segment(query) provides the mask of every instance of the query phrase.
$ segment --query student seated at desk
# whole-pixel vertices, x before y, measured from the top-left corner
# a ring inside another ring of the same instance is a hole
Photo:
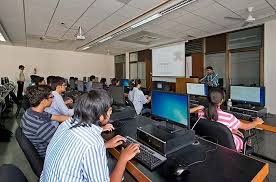
[[[46,77],[47,85],[51,87],[51,85],[55,77],[56,76],[49,76],[47,78]]]
[[[53,91],[52,92],[52,93],[54,97],[53,101],[50,107],[46,109],[47,112],[52,114],[61,115],[73,116],[74,112],[74,109],[70,109],[65,105],[72,104],[73,102],[72,98],[65,101],[64,101],[61,95],[66,89],[66,84],[64,78],[60,77],[55,77],[52,82],[51,85]]]
[[[150,109],[146,108],[143,108],[144,103],[145,104],[147,104],[151,101],[151,97],[147,95],[143,95],[145,94],[140,90],[141,86],[141,81],[140,79],[136,79],[131,82],[131,86],[132,86],[131,90],[129,91],[128,98],[133,104],[135,108],[136,112],[138,115],[141,114],[149,113],[151,112]]]
[[[57,128],[50,122],[54,120],[56,121],[62,122],[70,118],[69,116],[51,115],[43,110],[51,105],[54,96],[51,93],[51,88],[45,85],[39,85],[37,86],[32,86],[28,87],[26,94],[32,107],[28,108],[21,119],[21,124],[22,130],[24,134],[31,142],[37,150],[39,155],[43,158],[45,157],[47,147]]]
[[[116,78],[113,78],[111,81],[110,87],[111,86],[120,86],[120,80]]]
[[[103,89],[106,90],[108,89],[108,87],[106,83],[106,78],[101,78],[100,83],[102,83]]]
[[[131,144],[122,151],[117,163],[112,173],[110,175],[108,171],[106,152],[106,149],[116,147],[122,144],[125,139],[124,137],[117,135],[105,143],[101,135],[102,130],[98,125],[105,125],[109,120],[112,110],[111,106],[112,102],[107,93],[101,90],[94,90],[81,96],[76,104],[74,118],[63,123],[59,126],[47,149],[43,170],[40,178],[40,182],[62,181],[69,182],[81,181],[88,182],[88,181],[99,182],[115,181],[117,182],[121,181],[124,173],[127,162],[133,158],[139,151],[139,144]]]
[[[219,88],[212,88],[209,92],[208,96],[209,104],[208,108],[205,108],[204,111],[201,111],[198,113],[199,117],[206,117],[208,120],[213,121],[219,122],[227,126],[231,131],[233,135],[234,140],[236,147],[237,152],[241,152],[243,148],[243,141],[241,137],[243,137],[243,135],[238,129],[248,130],[254,128],[258,125],[263,123],[264,122],[261,118],[256,118],[253,122],[247,123],[240,122],[235,116],[229,113],[222,111],[220,107],[223,103],[225,99],[225,94],[223,90]]]

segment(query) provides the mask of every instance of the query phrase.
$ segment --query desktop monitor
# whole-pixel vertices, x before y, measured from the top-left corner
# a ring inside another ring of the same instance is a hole
[[[153,90],[168,91],[170,90],[170,87],[168,83],[164,81],[155,81],[154,80],[153,85],[152,91]]]
[[[108,91],[109,95],[113,98],[113,104],[115,105],[119,105],[124,106],[125,104],[124,88],[125,87],[111,86],[110,86]]]
[[[121,86],[128,87],[129,87],[129,80],[127,79],[121,79]]]
[[[75,90],[76,87],[75,80],[74,78],[70,78],[69,81],[70,88]]]
[[[92,89],[103,89],[103,84],[98,82],[92,82]]]
[[[207,86],[206,84],[196,83],[186,83],[187,93],[187,94],[191,95],[200,96],[207,96]]]
[[[245,104],[251,104],[255,105],[264,106],[265,104],[265,88],[263,87],[256,87],[238,86],[231,86],[230,89],[230,98],[235,102],[237,102]]]
[[[179,125],[183,127],[189,128],[190,127],[189,116],[189,96],[186,94],[179,94],[168,92],[152,91],[152,103],[151,107],[152,115],[159,118],[163,119],[173,124]]]
[[[81,92],[85,91],[84,90],[84,82],[82,81],[78,81],[77,84],[77,90]]]

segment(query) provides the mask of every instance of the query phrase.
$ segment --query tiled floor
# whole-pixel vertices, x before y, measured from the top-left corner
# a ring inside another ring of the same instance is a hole
[[[0,142],[0,165],[4,164],[5,163],[10,163],[15,165],[21,169],[29,181],[30,182],[36,182],[39,180],[38,179],[32,171],[27,160],[26,159],[15,138],[13,135],[10,142]],[[267,156],[276,160],[276,144],[275,146],[276,138],[276,133],[271,133],[260,131],[258,131],[256,137],[254,141],[251,142],[255,143],[255,148],[259,153]],[[15,117],[11,114],[10,114],[8,119],[6,119],[5,124],[8,129],[14,133],[20,121],[20,119],[15,119]],[[274,163],[269,163],[270,167],[270,172],[267,180],[265,181],[272,182],[276,182],[276,164]],[[125,180],[123,181],[131,182],[135,180],[130,176],[131,175],[125,174],[125,175]]]

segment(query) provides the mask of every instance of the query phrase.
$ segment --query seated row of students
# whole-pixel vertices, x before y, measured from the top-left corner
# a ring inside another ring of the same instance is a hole
[[[75,106],[74,117],[54,115],[45,112],[45,109],[51,106],[54,96],[51,92],[51,88],[45,84],[28,87],[27,94],[32,107],[28,109],[23,116],[21,125],[23,132],[26,136],[33,144],[42,158],[45,158],[44,166],[40,181],[110,181],[121,181],[127,161],[133,158],[139,151],[139,145],[133,144],[123,150],[115,168],[113,172],[109,175],[107,164],[106,149],[116,147],[120,145],[125,141],[124,137],[118,135],[104,143],[101,133],[103,131],[110,130],[110,125],[106,127],[112,112],[111,105],[111,99],[105,91],[95,90],[81,96]],[[54,127],[51,123],[52,119],[63,123],[58,128]]]
[[[22,119],[22,126],[24,134],[29,138],[36,147],[42,157],[45,156],[45,150],[47,149],[43,170],[40,181],[110,181],[121,181],[122,177],[127,161],[134,157],[139,151],[139,145],[131,145],[122,151],[121,155],[114,170],[110,175],[108,172],[106,153],[106,148],[112,148],[121,145],[126,139],[121,136],[117,136],[104,143],[101,133],[104,129],[100,126],[106,126],[112,113],[111,104],[111,99],[106,92],[94,90],[81,96],[75,106],[74,117],[53,115],[47,113],[44,109],[52,105],[54,97],[49,87],[37,85],[29,88],[27,94],[32,106],[31,108],[27,110]],[[246,129],[250,129],[263,122],[261,119],[257,118],[254,122],[246,124],[240,122],[232,115],[221,111],[220,106],[223,102],[225,97],[223,91],[218,89],[210,90],[209,100],[210,102],[208,108],[204,108],[200,107],[199,112],[199,117],[206,117],[210,120],[220,122],[224,124],[230,128],[234,135],[239,134],[237,128]],[[50,120],[56,120],[61,122],[65,120],[57,129],[50,124]],[[240,151],[241,141],[234,136],[237,151]],[[135,90],[132,94],[142,94],[136,91],[139,87],[139,83],[137,79]],[[55,78],[50,85],[55,85]]]

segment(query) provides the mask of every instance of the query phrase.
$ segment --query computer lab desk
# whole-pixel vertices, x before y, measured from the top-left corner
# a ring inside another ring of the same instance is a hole
[[[197,138],[200,143],[198,146],[192,145],[183,148],[178,151],[173,153],[167,157],[167,161],[152,171],[148,169],[134,159],[127,163],[127,170],[139,181],[156,181],[160,182],[167,181],[171,182],[178,181],[213,182],[244,182],[251,181],[255,182],[264,180],[269,172],[269,164],[256,160],[252,158],[206,140],[202,138]],[[102,134],[103,138],[107,140],[118,134],[124,136],[129,136],[136,139],[136,127],[143,126],[155,122],[157,122],[139,115],[136,119],[130,119],[125,121],[127,123],[111,132]],[[180,164],[190,164],[196,161],[203,160],[206,158],[206,160],[191,166],[182,175],[178,176],[173,175],[175,167]],[[114,157],[118,158],[120,153],[120,149],[110,149],[109,151]],[[205,151],[215,149],[217,150],[208,153],[206,157]]]

